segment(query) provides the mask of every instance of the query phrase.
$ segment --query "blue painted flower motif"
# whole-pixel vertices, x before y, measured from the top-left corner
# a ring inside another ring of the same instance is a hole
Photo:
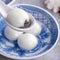
[[[8,4],[12,1],[14,0],[1,0],[4,2],[7,4]]]

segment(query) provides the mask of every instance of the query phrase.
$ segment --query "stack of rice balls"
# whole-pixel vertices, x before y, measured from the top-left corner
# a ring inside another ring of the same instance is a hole
[[[13,41],[17,40],[18,45],[21,49],[26,50],[30,50],[34,49],[37,45],[38,44],[38,40],[36,36],[41,32],[41,25],[36,21],[31,29],[25,32],[17,31],[13,29],[8,26],[6,27],[4,33],[7,39],[11,40],[9,41]],[[12,25],[15,27],[19,28],[23,28],[24,29],[29,27],[27,26],[28,27],[24,26],[27,24],[28,26],[30,23],[30,18],[27,12],[21,9],[15,8],[17,9],[14,9],[8,13],[6,20]],[[14,17],[14,18],[13,19],[13,17]]]

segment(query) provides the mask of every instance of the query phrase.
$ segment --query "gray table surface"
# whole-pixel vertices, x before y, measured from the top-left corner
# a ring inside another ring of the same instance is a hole
[[[35,59],[30,59],[33,60],[60,60],[60,37],[59,40],[56,46],[48,53],[43,56],[40,57]],[[17,1],[13,4],[18,4],[16,3],[23,4],[32,4],[43,8],[47,10],[55,17],[59,24],[59,28],[60,26],[60,15],[58,14],[53,13],[53,12],[48,10],[44,4],[44,1],[46,0],[15,0]],[[1,55],[0,56],[0,60],[12,60],[14,59],[10,59],[5,57]]]

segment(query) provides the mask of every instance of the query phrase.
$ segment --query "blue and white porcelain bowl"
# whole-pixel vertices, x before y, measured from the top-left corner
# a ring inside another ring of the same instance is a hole
[[[17,41],[12,42],[5,37],[4,32],[5,29],[7,25],[6,24],[2,16],[0,14],[0,54],[7,57],[15,59],[30,59],[34,58],[39,57],[45,54],[51,50],[52,50],[52,49],[56,44],[59,38],[59,27],[57,22],[55,18],[48,12],[42,8],[36,6],[23,4],[17,4],[12,6],[15,7],[23,9],[29,13],[31,13],[38,22],[42,23],[42,28],[41,33],[37,36],[36,36],[38,39],[38,44],[33,50],[29,51],[27,51],[20,49],[18,45],[17,46]]]

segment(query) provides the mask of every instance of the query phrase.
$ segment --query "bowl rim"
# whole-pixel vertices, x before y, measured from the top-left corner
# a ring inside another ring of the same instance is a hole
[[[52,50],[55,46],[57,43],[59,39],[60,31],[59,30],[59,26],[57,21],[53,15],[49,12],[43,8],[41,7],[29,4],[15,4],[11,6],[25,5],[26,6],[32,6],[36,8],[40,9],[44,11],[51,16],[54,20],[57,26],[58,30],[58,36],[55,43],[54,44],[50,49],[43,53],[39,55],[31,57],[15,57],[8,54],[4,54],[6,53],[3,54],[1,51],[0,54],[2,55],[9,58],[16,59],[32,59],[37,58],[46,54]]]

